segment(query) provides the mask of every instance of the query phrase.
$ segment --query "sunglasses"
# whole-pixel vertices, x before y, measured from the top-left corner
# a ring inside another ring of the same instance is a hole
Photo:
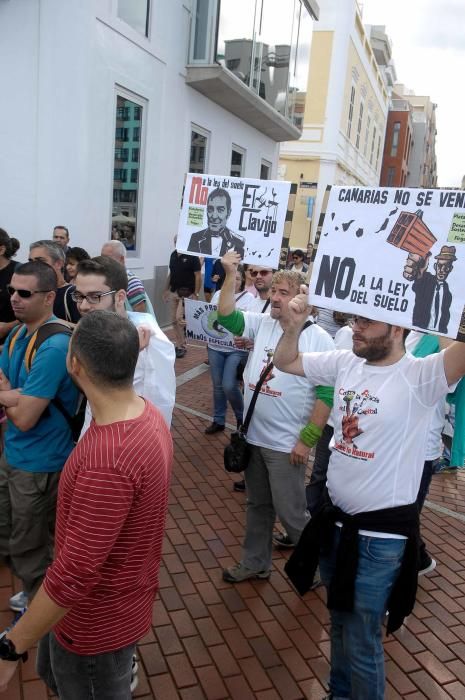
[[[257,271],[253,270],[255,271],[250,271],[251,278],[252,277],[256,277],[259,275],[263,277],[268,276],[266,275],[272,274],[272,271],[268,270],[261,270]]]
[[[17,289],[9,285],[7,289],[9,295],[12,296],[16,293],[22,298],[25,299],[31,298],[35,294],[47,293],[54,290],[39,290],[33,291],[21,289]]]

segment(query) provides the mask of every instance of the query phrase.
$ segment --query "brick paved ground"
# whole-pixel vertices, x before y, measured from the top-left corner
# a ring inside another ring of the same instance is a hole
[[[174,470],[160,582],[160,593],[154,606],[153,628],[139,646],[141,677],[135,696],[139,700],[200,700],[241,699],[277,700],[318,699],[324,696],[328,669],[328,618],[322,588],[301,598],[295,594],[283,572],[286,554],[275,552],[273,573],[269,582],[247,582],[234,587],[221,581],[222,568],[238,560],[243,532],[245,497],[231,491],[232,478],[223,471],[221,453],[227,435],[204,436],[203,431],[208,421],[185,411],[186,407],[210,416],[210,384],[207,372],[179,386],[172,433],[176,445]],[[385,643],[388,683],[387,699],[465,699],[465,551],[463,533],[465,521],[465,473],[435,476],[422,524],[429,550],[439,563],[435,573],[421,579],[416,609],[400,632]],[[4,698],[8,700],[47,700],[45,689],[35,677],[33,659],[26,664]],[[0,630],[9,622],[8,601],[14,586],[8,571],[0,569]],[[199,365],[206,356],[204,348],[190,347],[187,356],[176,363],[178,376]]]

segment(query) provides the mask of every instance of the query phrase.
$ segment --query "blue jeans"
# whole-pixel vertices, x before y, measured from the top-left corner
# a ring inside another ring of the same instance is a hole
[[[130,689],[132,662],[132,658],[135,652],[135,644],[111,652],[90,656],[79,655],[68,651],[58,643],[54,634],[50,632],[40,640],[38,649],[37,662],[37,673],[50,689],[62,700],[131,700],[132,695]]]
[[[404,539],[388,539],[359,535],[359,559],[355,587],[355,596],[353,612],[330,611],[331,623],[331,660],[330,687],[334,700],[353,698],[357,700],[385,700],[385,681],[384,654],[382,640],[382,629],[388,599],[393,585],[399,572],[406,543]],[[330,554],[320,555],[320,572],[323,583],[328,587],[335,569],[337,548],[339,543],[340,529],[335,527],[334,543]]]
[[[242,351],[222,352],[208,347],[208,357],[213,386],[214,414],[213,421],[224,426],[226,417],[227,403],[229,401],[234,412],[237,421],[242,423],[243,417],[243,396],[239,386],[239,382],[236,375],[238,366],[241,360],[247,357],[247,353]]]

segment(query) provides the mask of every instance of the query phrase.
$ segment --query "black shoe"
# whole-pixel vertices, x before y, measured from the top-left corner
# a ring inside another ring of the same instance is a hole
[[[287,533],[275,532],[272,536],[272,541],[274,545],[278,548],[295,548],[295,543],[291,539]]]
[[[245,492],[246,489],[245,484],[245,480],[241,480],[241,481],[234,482],[233,487],[233,491],[237,492],[241,492],[241,493]]]
[[[212,422],[210,426],[209,426],[204,430],[205,434],[213,434],[219,432],[224,431],[225,427],[224,424],[222,425],[215,422]]]
[[[186,354],[187,351],[186,348],[181,347],[177,347],[176,346],[175,351],[176,358],[183,358]]]
[[[432,572],[436,567],[436,561],[428,554],[426,550],[421,552],[420,560],[418,568],[418,576],[424,575]]]

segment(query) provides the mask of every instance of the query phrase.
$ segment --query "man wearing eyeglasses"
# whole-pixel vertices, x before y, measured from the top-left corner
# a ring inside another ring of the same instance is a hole
[[[73,297],[82,316],[97,310],[106,310],[115,311],[118,315],[128,318],[138,328],[142,326],[148,328],[150,336],[147,346],[140,352],[134,376],[134,388],[137,394],[151,401],[161,412],[168,426],[170,427],[175,397],[176,384],[174,368],[175,356],[173,345],[159,327],[154,317],[150,314],[138,312],[127,312],[125,307],[128,278],[124,266],[107,256],[100,256],[90,260],[82,261],[78,266]],[[88,405],[81,438],[90,425],[92,416]]]
[[[310,383],[321,382],[334,384],[334,437],[327,475],[328,502],[310,522],[285,570],[302,595],[309,588],[318,560],[322,579],[328,591],[328,605],[331,617],[331,654],[330,697],[383,699],[385,690],[384,656],[382,642],[382,624],[386,618],[388,634],[399,628],[414,606],[417,583],[419,546],[419,517],[417,498],[424,465],[425,448],[435,407],[465,373],[465,345],[455,342],[443,352],[417,359],[405,351],[406,329],[360,316],[353,317],[353,349],[319,353],[301,353],[298,348],[298,337],[308,313],[308,294],[299,294],[289,304],[289,322],[275,352],[275,364],[281,371],[306,378]]]
[[[218,306],[218,322],[236,335],[241,335],[255,342],[244,372],[244,416],[246,414],[259,379],[266,370],[266,379],[259,392],[247,434],[250,451],[249,465],[244,473],[247,495],[246,529],[243,546],[241,561],[223,571],[223,579],[230,583],[238,583],[250,579],[267,579],[271,576],[272,545],[291,547],[297,543],[308,518],[305,494],[305,473],[311,447],[315,445],[326,423],[332,403],[332,387],[304,385],[301,379],[287,376],[269,365],[278,341],[286,327],[290,300],[299,290],[304,278],[300,273],[280,269],[272,278],[270,314],[235,310],[234,287],[235,272],[240,259],[238,254],[231,252],[222,257],[222,262],[226,275]],[[323,329],[310,322],[301,335],[301,347],[316,352],[333,348],[333,341]],[[276,515],[287,532],[272,535]]]
[[[33,332],[47,322],[58,320],[53,314],[57,280],[54,270],[45,262],[30,262],[17,267],[8,290],[15,316],[24,326],[14,329],[7,338],[0,359],[0,404],[5,407],[8,423],[5,439],[5,448],[0,460],[0,556],[22,582],[22,590],[10,599],[10,608],[15,611],[21,611],[38,588],[51,560],[57,491],[60,472],[74,446],[70,425],[53,402],[57,398],[69,415],[74,415],[78,393],[66,370],[66,358],[69,341],[69,335],[58,333],[48,338],[39,346],[28,371],[25,361],[25,355]]]

